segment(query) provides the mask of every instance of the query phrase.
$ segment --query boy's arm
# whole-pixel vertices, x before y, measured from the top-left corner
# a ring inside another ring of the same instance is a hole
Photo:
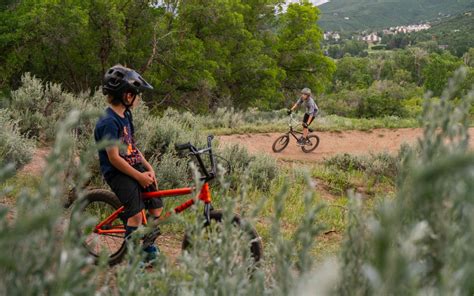
[[[293,111],[294,111],[294,110],[298,105],[296,102],[290,110]]]
[[[294,111],[294,109],[296,109],[301,103],[301,98],[298,99],[298,100],[293,106],[290,110],[290,111]]]
[[[116,146],[112,147],[106,149],[107,154],[110,162],[113,166],[121,172],[129,176],[138,181],[141,186],[145,188],[154,183],[155,179],[150,172],[146,172],[142,173],[136,170],[125,161],[119,154],[119,148]]]
[[[154,183],[156,187],[157,191],[158,190],[158,186],[157,182],[156,175],[152,166],[145,158],[141,152],[137,149],[138,152],[141,157],[143,165],[144,165],[147,171],[151,173],[154,179]]]
[[[137,149],[138,152],[141,157],[143,165],[144,165],[148,172],[149,171],[154,173],[154,170],[150,163],[146,160],[142,153]]]

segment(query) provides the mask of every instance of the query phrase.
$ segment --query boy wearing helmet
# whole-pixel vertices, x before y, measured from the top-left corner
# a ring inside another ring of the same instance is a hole
[[[154,219],[159,219],[163,206],[162,199],[154,199],[143,201],[141,197],[141,191],[157,191],[156,177],[153,168],[136,146],[134,135],[134,126],[132,120],[131,108],[138,105],[141,93],[146,90],[150,90],[154,88],[135,71],[117,64],[109,69],[104,76],[103,83],[103,92],[107,97],[109,105],[104,116],[100,118],[95,127],[94,135],[96,142],[103,140],[115,140],[126,147],[122,150],[116,145],[99,151],[99,157],[101,173],[112,190],[117,196],[125,208],[121,218],[125,222],[126,238],[141,225],[142,220],[141,211],[146,208]],[[143,241],[143,249],[147,254],[146,258],[149,262],[155,258],[158,250],[154,243],[160,231],[156,230],[146,235]]]
[[[301,96],[291,109],[287,110],[289,115],[293,112],[293,110],[303,103],[306,109],[302,124],[303,128],[303,135],[297,142],[298,145],[303,146],[308,142],[308,127],[313,121],[319,110],[312,96],[310,88],[303,88],[301,91]]]

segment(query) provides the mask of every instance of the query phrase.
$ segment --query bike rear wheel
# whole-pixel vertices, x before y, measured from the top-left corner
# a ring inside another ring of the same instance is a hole
[[[310,143],[309,145],[302,146],[301,149],[306,153],[312,152],[313,151],[318,147],[320,140],[318,136],[316,135],[310,135],[309,134],[308,139]]]
[[[81,234],[85,239],[83,244],[89,253],[95,260],[96,264],[100,254],[105,254],[108,258],[108,264],[113,265],[119,263],[123,258],[126,252],[126,246],[124,233],[99,234],[94,231],[97,224],[92,225],[80,230]],[[122,206],[116,195],[109,191],[100,189],[89,191],[82,201],[80,209],[82,215],[91,217],[95,219],[96,224],[104,220]],[[122,220],[118,218],[108,224],[101,227],[105,230],[110,229],[123,229],[124,226]]]
[[[288,134],[284,134],[276,139],[272,146],[272,150],[276,153],[278,153],[282,151],[287,147],[290,140],[289,136]]]
[[[239,227],[245,234],[248,240],[248,244],[250,248],[251,255],[256,265],[263,257],[263,247],[261,239],[256,230],[253,226],[243,221],[239,215],[234,215],[232,218],[232,223],[235,227]],[[212,210],[210,213],[211,225],[205,225],[206,228],[212,226],[213,223],[223,223],[224,213],[220,210]],[[191,235],[185,234],[182,244],[182,250],[189,250],[193,245]]]

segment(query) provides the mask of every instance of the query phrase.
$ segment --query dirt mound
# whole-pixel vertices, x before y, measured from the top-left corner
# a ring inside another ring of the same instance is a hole
[[[408,128],[404,129],[376,129],[368,131],[320,132],[315,132],[320,138],[320,143],[318,148],[311,153],[305,153],[297,146],[294,138],[290,136],[290,142],[287,148],[283,151],[275,154],[272,150],[272,144],[282,133],[253,134],[220,136],[219,139],[221,144],[239,144],[245,146],[250,152],[254,153],[263,152],[283,160],[300,161],[319,161],[337,154],[345,153],[358,155],[373,152],[397,152],[403,143],[413,144],[422,136],[423,130],[418,128]],[[470,132],[471,140],[470,145],[474,148],[474,143],[472,139],[474,136],[474,128],[470,128]]]

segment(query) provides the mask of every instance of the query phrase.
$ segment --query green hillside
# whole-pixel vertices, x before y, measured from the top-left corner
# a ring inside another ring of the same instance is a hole
[[[472,33],[474,29],[474,12],[466,12],[433,24],[432,28],[426,31],[420,32],[414,35],[416,42],[431,41],[436,41],[438,45],[446,45],[448,49],[451,53],[460,57],[471,48],[474,48],[474,37]]]
[[[439,22],[433,23],[432,28],[428,30],[428,32],[437,34],[441,34],[446,35],[453,32],[460,31],[467,33],[471,33],[474,28],[474,12],[466,12],[449,18]]]
[[[456,14],[474,8],[474,0],[452,0],[448,1],[444,0],[333,0],[328,3],[321,5],[322,16],[320,22],[321,26],[326,30],[338,30],[342,31],[346,30],[355,31],[367,29],[379,28],[416,23],[422,21],[432,20],[441,15]]]

